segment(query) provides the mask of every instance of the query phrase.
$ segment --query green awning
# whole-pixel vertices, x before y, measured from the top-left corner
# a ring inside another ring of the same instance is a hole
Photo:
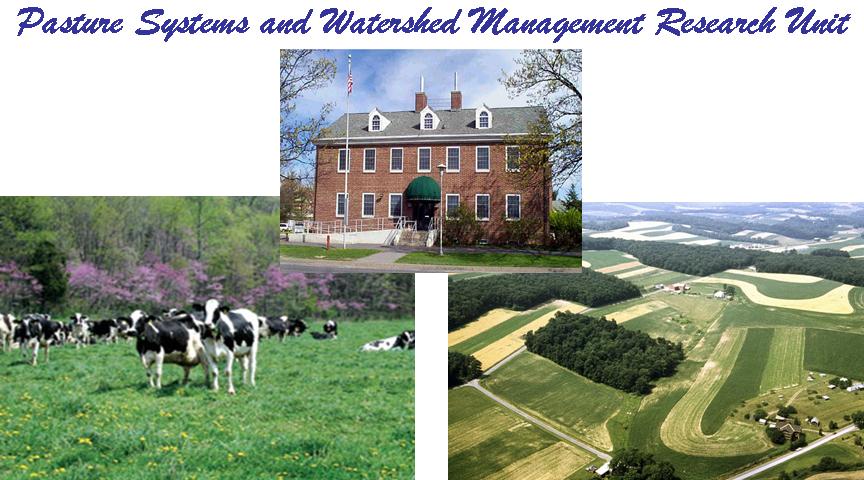
[[[439,185],[434,179],[428,176],[420,176],[411,181],[405,192],[406,200],[411,201],[429,201],[440,202],[441,192]]]

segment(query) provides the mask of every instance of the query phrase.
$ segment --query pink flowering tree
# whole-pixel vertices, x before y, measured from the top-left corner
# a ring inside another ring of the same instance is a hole
[[[27,307],[38,302],[37,298],[41,292],[42,288],[38,281],[32,276],[24,271],[14,262],[5,262],[0,264],[0,308],[7,310],[19,309]]]

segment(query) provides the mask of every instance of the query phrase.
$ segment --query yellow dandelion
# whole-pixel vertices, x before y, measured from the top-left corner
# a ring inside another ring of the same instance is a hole
[[[188,438],[188,434],[185,432],[181,432],[180,434],[181,438],[186,439]]]
[[[237,456],[240,457],[245,457],[245,452],[239,451],[241,452],[237,452]]]
[[[88,445],[92,445],[92,441],[90,438],[84,437],[82,437],[78,439],[78,443],[81,444]]]

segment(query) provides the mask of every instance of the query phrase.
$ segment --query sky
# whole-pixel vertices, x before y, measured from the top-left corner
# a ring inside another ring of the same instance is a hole
[[[516,69],[515,59],[521,54],[518,50],[331,50],[316,53],[336,59],[337,68],[335,79],[331,85],[306,95],[297,102],[296,114],[305,117],[317,114],[324,102],[334,102],[334,107],[327,119],[328,123],[334,121],[346,111],[348,53],[352,56],[353,91],[350,97],[350,111],[367,113],[375,107],[382,111],[406,111],[414,109],[414,94],[420,90],[420,77],[424,77],[425,91],[431,102],[442,98],[449,106],[449,97],[454,81],[454,72],[458,73],[458,88],[462,92],[464,108],[475,108],[484,103],[491,108],[509,106],[524,106],[529,104],[526,97],[511,98],[499,80]],[[569,179],[562,190],[568,189],[571,182],[581,189],[581,178]]]

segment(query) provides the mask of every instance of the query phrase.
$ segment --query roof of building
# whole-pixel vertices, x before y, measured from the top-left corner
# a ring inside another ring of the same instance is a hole
[[[448,109],[433,110],[440,120],[438,128],[431,130],[420,130],[420,113],[411,111],[380,112],[391,123],[381,131],[369,131],[369,112],[350,113],[350,138],[363,139],[386,138],[397,136],[430,137],[446,135],[503,135],[528,133],[530,125],[536,122],[543,113],[542,107],[517,107],[488,108],[492,115],[492,120],[489,128],[478,129],[475,124],[476,109],[472,108],[453,111]],[[318,140],[345,138],[346,118],[344,113],[323,131]]]
[[[432,178],[428,176],[420,176],[411,181],[405,191],[406,200],[411,200],[434,201],[439,202],[441,198],[441,191],[437,182]]]
[[[800,426],[794,424],[787,421],[781,421],[777,423],[777,428],[782,431],[785,430],[789,430],[791,427],[791,431],[796,432],[801,432],[802,430]]]

